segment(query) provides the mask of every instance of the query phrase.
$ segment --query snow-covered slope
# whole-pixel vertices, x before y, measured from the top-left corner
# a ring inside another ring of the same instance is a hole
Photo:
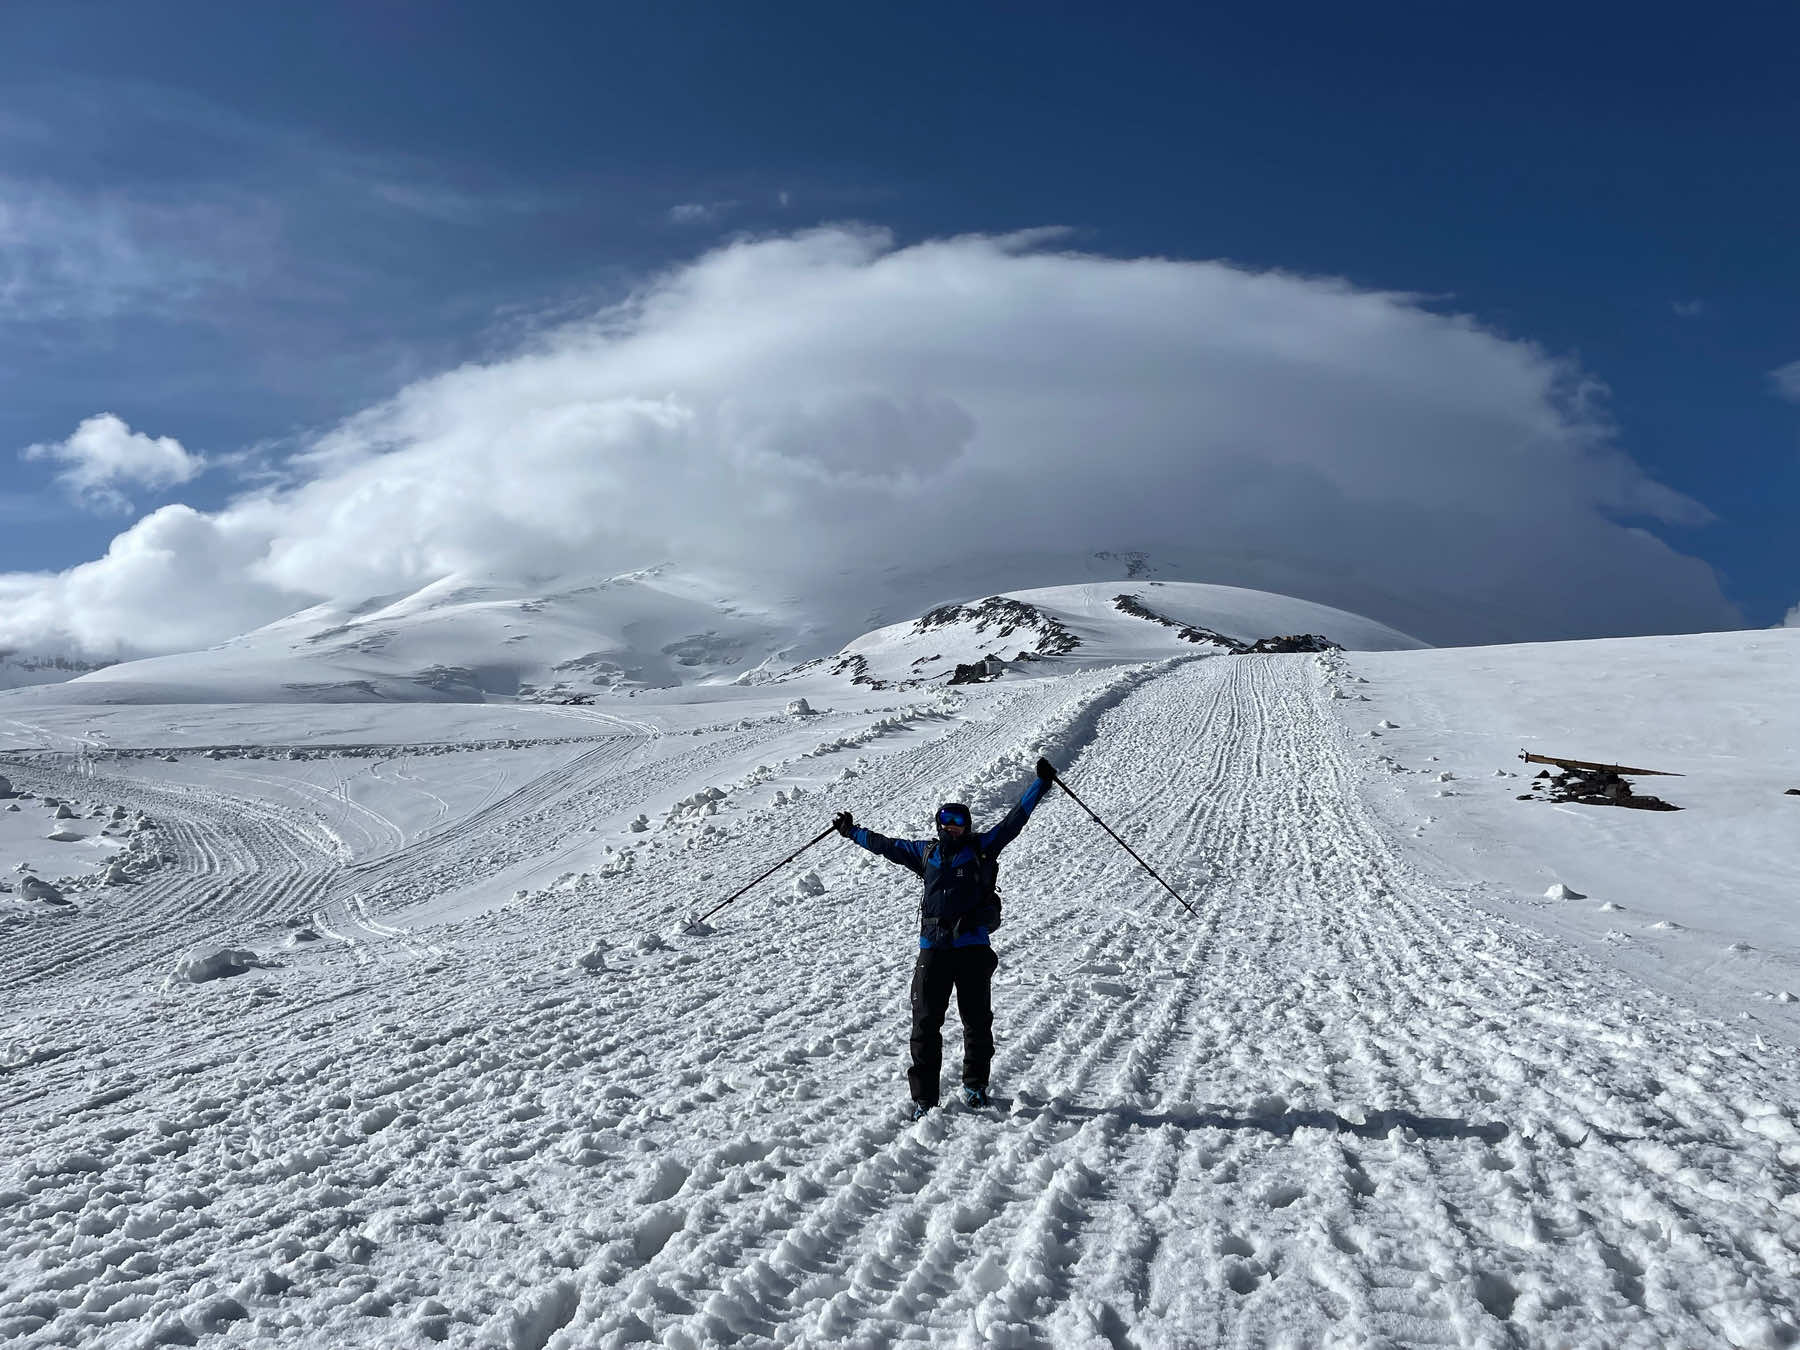
[[[492,578],[450,577],[411,594],[316,606],[207,650],[121,663],[28,697],[34,701],[68,703],[180,703],[394,701],[478,701],[491,696],[558,697],[663,687],[730,676],[784,652],[810,630],[809,619],[733,599],[724,588],[671,569],[652,569],[614,577],[533,584]]]
[[[1345,664],[1359,678],[1346,705],[1356,736],[1388,781],[1383,791],[1396,830],[1417,831],[1418,845],[1449,871],[1469,879],[1502,912],[1576,941],[1642,977],[1720,1013],[1786,1014],[1800,993],[1800,796],[1786,793],[1800,787],[1800,629],[1773,630],[1352,656]],[[1544,768],[1518,760],[1520,751],[1679,773],[1636,781],[1636,786],[1684,809],[1669,813],[1516,800]],[[1545,893],[1560,883],[1581,898],[1551,899]]]
[[[1200,645],[1141,666],[1029,663],[992,685],[877,690],[818,673],[770,687],[690,686],[598,708],[419,706],[186,708],[86,707],[0,729],[39,749],[0,761],[38,830],[49,793],[85,822],[147,819],[121,878],[70,876],[63,906],[31,898],[6,858],[0,920],[0,1341],[14,1345],[601,1345],[1786,1346],[1799,1340],[1800,1007],[1724,982],[1646,981],[1629,949],[1688,940],[1648,926],[1658,904],[1703,896],[1721,925],[1693,940],[1749,939],[1768,993],[1797,957],[1790,888],[1800,857],[1779,775],[1796,761],[1793,633],[1565,647],[1205,659]],[[902,1111],[917,879],[831,836],[700,929],[681,922],[819,833],[836,810],[897,834],[924,832],[935,802],[957,796],[991,821],[1016,797],[1040,753],[1196,907],[1181,909],[1061,792],[1050,793],[1003,861],[994,1111],[941,1110],[910,1126]],[[1662,786],[1686,811],[1659,815],[1514,801],[1517,744],[1684,770]],[[1549,925],[1534,901],[1552,879],[1615,901],[1620,943]]]
[[[564,701],[737,680],[750,684],[784,678],[794,664],[830,651],[903,603],[913,603],[907,622],[854,642],[840,653],[843,675],[894,680],[940,677],[990,651],[1070,652],[1077,664],[1136,660],[1194,650],[1181,628],[1192,624],[1244,639],[1302,631],[1319,632],[1348,647],[1382,649],[1421,646],[1406,635],[1354,615],[1292,598],[1219,586],[1131,578],[1146,562],[1110,554],[1087,560],[1082,570],[1116,571],[1125,579],[1008,593],[1015,604],[1038,610],[1020,626],[961,605],[942,606],[945,592],[921,592],[936,572],[837,589],[826,579],[812,595],[769,602],[746,600],[717,581],[666,566],[608,578],[529,583],[492,578],[452,577],[411,594],[316,606],[205,651],[120,663],[47,690],[13,697],[9,706],[64,704],[421,701],[480,701],[493,698]],[[1122,613],[1114,603],[1121,594],[1140,597],[1137,614]],[[1073,641],[1045,642],[1051,631],[1072,635]],[[968,574],[940,580],[968,585]]]

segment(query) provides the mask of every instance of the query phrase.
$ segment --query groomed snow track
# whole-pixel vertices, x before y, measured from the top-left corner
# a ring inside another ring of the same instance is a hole
[[[1202,659],[1129,676],[1099,673],[999,692],[832,788],[642,860],[596,903],[560,896],[432,933],[411,959],[293,971],[156,996],[104,992],[131,972],[121,944],[32,958],[7,934],[6,980],[28,965],[53,1035],[11,1056],[0,1135],[0,1339],[10,1344],[461,1344],[517,1347],[886,1344],[993,1346],[1785,1346],[1800,1342],[1800,1151],[1794,1059],[1472,906],[1467,890],[1419,872],[1363,806],[1361,754],[1333,718],[1329,669],[1309,658]],[[1190,919],[1065,799],[1053,794],[1004,862],[995,1112],[946,1109],[908,1126],[899,1111],[914,895],[906,876],[832,839],[809,859],[827,893],[801,901],[780,878],[692,938],[671,920],[816,830],[828,808],[901,832],[950,787],[1016,790],[1037,740],[1061,757],[1071,783],[1197,904]],[[159,810],[201,874],[293,848],[297,859],[257,904],[269,913],[315,908],[349,881],[253,814],[220,814],[210,834],[168,801]],[[517,820],[490,803],[479,846],[445,827],[353,876],[369,918],[454,876]],[[517,799],[549,852],[592,810],[580,772]]]

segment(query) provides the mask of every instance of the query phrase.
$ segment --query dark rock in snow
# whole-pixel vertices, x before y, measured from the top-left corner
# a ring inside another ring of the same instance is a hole
[[[990,596],[971,605],[947,604],[929,611],[914,623],[913,633],[921,634],[953,624],[970,624],[976,633],[985,633],[991,628],[996,629],[996,638],[1006,638],[1021,630],[1034,631],[1039,635],[1034,649],[1041,655],[1067,654],[1081,645],[1080,639],[1057,620],[1029,604],[1004,596]]]
[[[954,685],[984,682],[997,678],[1006,671],[1006,663],[998,657],[988,656],[979,662],[967,664],[958,663],[948,683]]]
[[[1343,650],[1341,645],[1321,635],[1315,634],[1298,634],[1261,638],[1247,649],[1246,654],[1314,653]]]
[[[1540,799],[1552,802],[1617,806],[1643,810],[1670,811],[1683,809],[1657,797],[1637,794],[1626,778],[1608,770],[1565,769],[1553,777],[1546,769],[1533,780],[1533,794],[1544,794]]]
[[[1126,593],[1114,597],[1114,606],[1121,612],[1175,629],[1178,639],[1192,643],[1215,645],[1232,654],[1241,654],[1250,649],[1244,643],[1209,629],[1181,623],[1146,606],[1137,595]]]

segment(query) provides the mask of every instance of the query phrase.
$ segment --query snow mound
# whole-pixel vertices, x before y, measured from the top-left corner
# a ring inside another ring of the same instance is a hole
[[[1582,900],[1589,897],[1560,882],[1548,888],[1545,892],[1545,898],[1558,901]]]
[[[55,886],[33,875],[24,875],[18,889],[21,899],[56,905],[63,905],[69,903],[60,890]]]
[[[264,964],[254,951],[238,948],[196,949],[177,963],[172,979],[180,983],[199,984],[238,975]]]

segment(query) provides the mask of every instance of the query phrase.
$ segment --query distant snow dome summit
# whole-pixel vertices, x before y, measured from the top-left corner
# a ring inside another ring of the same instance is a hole
[[[38,693],[42,701],[63,703],[480,702],[495,698],[552,700],[732,678],[746,668],[782,654],[809,626],[788,612],[756,607],[700,577],[654,568],[608,577],[530,581],[452,576],[410,593],[315,605],[211,648],[120,663]]]
[[[1008,667],[1050,660],[1066,665],[1150,661],[1178,654],[1239,654],[1273,638],[1295,639],[1283,646],[1300,651],[1327,644],[1354,650],[1420,649],[1428,645],[1385,625],[1345,611],[1285,596],[1227,586],[1144,579],[1024,589],[934,608],[913,621],[889,625],[850,642],[833,658],[815,664],[874,687],[997,676]]]
[[[1260,591],[1170,580],[1142,553],[1099,553],[1081,560],[1081,570],[1112,579],[1049,587],[971,591],[959,589],[1020,567],[943,570],[903,577],[841,578],[806,597],[761,598],[710,577],[665,565],[607,577],[524,580],[455,575],[413,592],[317,605],[208,649],[115,664],[55,685],[0,695],[9,700],[83,704],[529,701],[572,704],[692,685],[764,685],[812,678],[884,686],[971,678],[957,668],[992,662],[978,677],[999,675],[1003,663],[1050,661],[1070,666],[1139,661],[1198,651],[1231,652],[1268,637],[1308,635],[1351,649],[1390,650],[1427,645],[1386,625],[1331,607]]]

